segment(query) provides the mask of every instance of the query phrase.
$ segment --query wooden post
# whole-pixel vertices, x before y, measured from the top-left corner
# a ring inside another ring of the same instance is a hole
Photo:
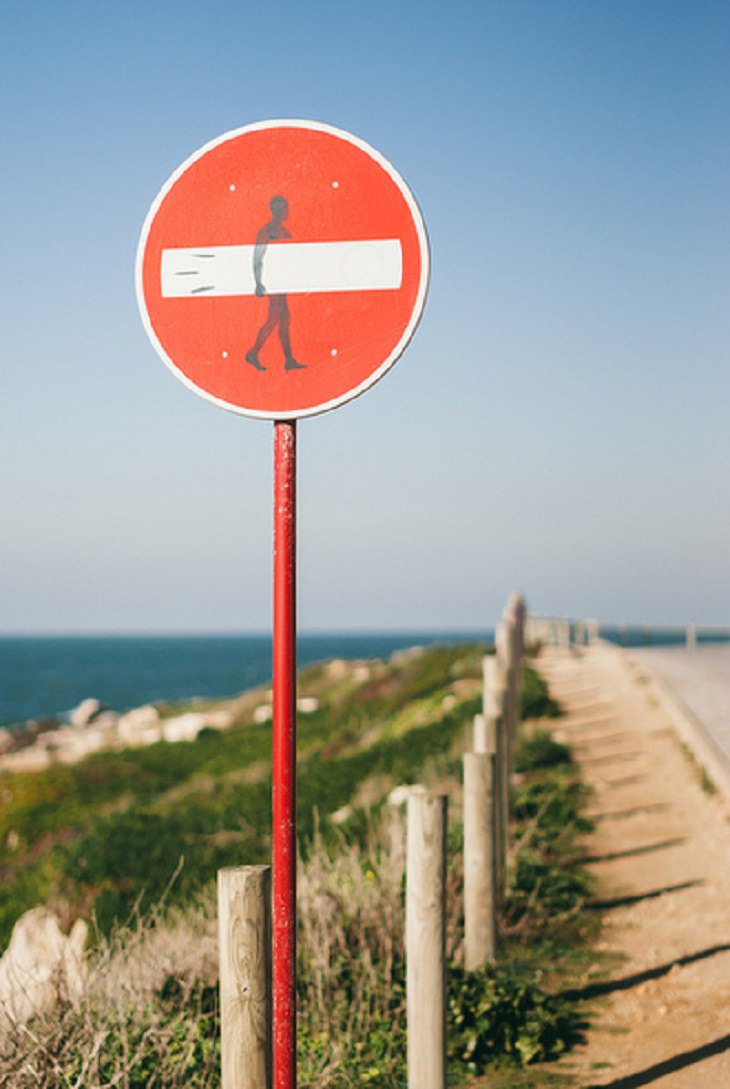
[[[503,716],[505,743],[506,785],[509,789],[509,781],[514,765],[514,753],[517,716],[516,693],[515,644],[514,623],[503,620],[498,627],[496,635],[496,656],[504,677]]]
[[[467,970],[474,970],[494,961],[496,952],[495,810],[494,801],[494,757],[485,753],[466,753],[463,758],[464,770],[463,816],[464,820],[464,907],[465,929],[465,966]]]
[[[496,648],[496,657],[502,668],[505,680],[507,709],[509,718],[510,730],[512,726],[515,675],[515,629],[512,621],[503,619],[497,629]]]
[[[476,714],[473,720],[473,728],[472,751],[475,753],[494,753],[496,750],[496,723],[493,717],[482,714]]]
[[[507,701],[507,679],[502,665],[495,655],[484,659],[484,716],[488,741],[493,743],[481,751],[495,752],[494,785],[496,820],[496,880],[497,894],[501,902],[506,884],[506,859],[508,847],[509,813],[509,787]]]
[[[483,713],[487,721],[504,714],[508,700],[509,676],[502,658],[496,655],[485,657],[483,664]]]
[[[400,882],[404,874],[406,861],[406,817],[403,809],[411,789],[403,785],[395,788],[388,797],[386,802],[387,822],[388,855],[391,871],[398,874]]]
[[[226,867],[218,871],[218,920],[219,942],[222,1074],[221,1089],[272,1089],[271,1034],[271,872],[269,866]]]
[[[686,649],[692,651],[696,650],[697,644],[697,628],[695,624],[691,624],[687,626],[686,633]]]
[[[407,1024],[408,1089],[446,1089],[446,969],[445,958],[446,895],[447,796],[429,793],[423,787],[413,787],[408,802],[406,909]]]

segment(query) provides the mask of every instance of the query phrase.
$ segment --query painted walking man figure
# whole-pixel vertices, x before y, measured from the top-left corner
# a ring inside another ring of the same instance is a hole
[[[274,330],[278,327],[278,333],[285,359],[285,370],[290,371],[305,368],[305,364],[298,362],[292,354],[289,329],[290,321],[288,302],[286,294],[268,295],[269,308],[267,318],[258,333],[254,345],[245,355],[246,361],[258,370],[262,371],[266,369],[259,360],[259,352]],[[283,225],[289,214],[288,201],[282,196],[274,196],[269,203],[272,215],[271,220],[262,227],[257,234],[253,259],[253,269],[255,281],[255,293],[259,298],[267,294],[262,277],[264,256],[269,243],[291,238],[291,232]]]

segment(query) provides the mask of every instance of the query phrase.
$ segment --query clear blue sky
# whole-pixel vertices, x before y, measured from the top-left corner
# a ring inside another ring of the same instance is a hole
[[[172,170],[199,146],[227,130],[269,117],[309,117],[349,130],[378,148],[406,178],[422,207],[432,246],[432,286],[423,321],[406,355],[376,387],[350,405],[300,424],[300,624],[303,629],[490,627],[512,588],[521,588],[534,610],[620,621],[730,623],[729,233],[730,4],[703,0],[489,0],[436,3],[137,0],[4,0],[0,8],[2,293],[0,297],[0,631],[266,630],[270,624],[271,424],[232,415],[198,398],[170,375],[146,340],[133,295],[134,250],[148,205]]]

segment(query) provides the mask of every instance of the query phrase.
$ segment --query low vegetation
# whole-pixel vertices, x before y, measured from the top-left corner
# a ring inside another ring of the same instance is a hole
[[[70,917],[82,912],[96,920],[85,994],[77,1009],[61,995],[57,1011],[0,1042],[0,1083],[23,1089],[102,1089],[209,1089],[218,1083],[217,959],[211,883],[217,866],[267,860],[270,851],[269,776],[270,726],[254,723],[250,707],[231,731],[206,731],[197,741],[97,756],[80,765],[0,780],[4,798],[1,862],[6,880],[0,913],[5,939],[17,914],[43,899]],[[404,813],[384,801],[393,786],[423,780],[458,794],[459,757],[473,714],[480,708],[482,646],[433,649],[362,669],[317,667],[302,674],[299,690],[318,699],[318,710],[299,719],[299,1082],[303,1089],[403,1089],[405,1082]],[[582,907],[591,886],[577,862],[579,840],[591,827],[581,814],[586,795],[568,751],[540,728],[524,737],[518,750],[510,884],[502,919],[503,942],[498,967],[475,973],[462,968],[461,862],[458,807],[450,826],[449,914],[449,1058],[455,1084],[482,1072],[555,1059],[580,1040],[582,1024],[573,1007],[553,995],[587,929]],[[549,719],[560,712],[537,673],[525,671],[523,717]],[[550,979],[543,971],[550,950]]]
[[[82,763],[0,778],[0,876],[4,884],[0,906],[0,947],[6,943],[16,917],[35,904],[46,901],[66,915],[93,914],[104,934],[136,908],[143,911],[157,902],[183,859],[183,866],[170,894],[172,902],[184,902],[212,880],[219,866],[264,862],[270,855],[270,778],[271,724],[254,722],[255,701],[249,701],[232,729],[224,731],[205,730],[195,742],[166,743],[94,755]],[[365,784],[378,778],[384,785],[413,782],[424,760],[446,751],[477,708],[482,648],[448,648],[395,656],[391,663],[333,673],[322,665],[302,672],[299,691],[318,699],[318,710],[299,717],[298,826],[302,842],[312,835],[315,812],[329,815],[367,793]]]

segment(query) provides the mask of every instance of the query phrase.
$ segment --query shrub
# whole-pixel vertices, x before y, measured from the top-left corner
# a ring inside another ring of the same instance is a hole
[[[521,719],[525,719],[542,717],[555,718],[559,716],[561,712],[559,704],[550,696],[548,686],[541,676],[529,666],[525,666],[523,670],[521,701]]]
[[[558,770],[550,770],[519,785],[515,791],[513,801],[513,815],[519,826],[518,832],[521,840],[539,844],[555,858],[568,858],[576,838],[592,831],[593,823],[583,815],[583,809],[590,792],[586,786],[572,774],[565,774]]]
[[[582,907],[592,888],[591,877],[580,868],[563,862],[557,863],[550,861],[542,851],[527,848],[518,851],[510,880],[508,910],[509,919],[513,924],[523,918],[529,911],[532,915],[531,924],[544,923],[544,916],[564,916]]]
[[[480,1074],[490,1062],[505,1057],[522,1065],[554,1059],[583,1039],[584,1023],[566,1003],[545,993],[540,987],[535,972],[509,965],[505,967],[490,967],[476,973],[454,968],[450,971],[448,1004],[449,1022],[449,1057],[454,1068],[466,1073]]]
[[[556,741],[547,730],[538,730],[521,739],[517,749],[515,761],[515,770],[519,773],[560,766],[571,766],[573,762],[570,748],[566,745]]]

